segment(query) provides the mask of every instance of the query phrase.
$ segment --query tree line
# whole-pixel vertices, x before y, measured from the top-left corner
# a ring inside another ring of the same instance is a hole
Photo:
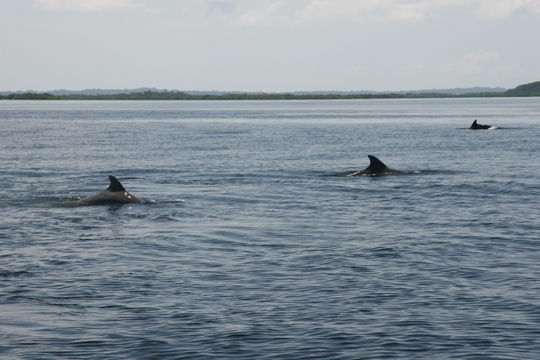
[[[284,93],[236,93],[214,94],[189,94],[182,92],[175,91],[167,92],[160,92],[147,91],[131,93],[89,95],[83,94],[57,95],[47,93],[37,93],[31,92],[0,95],[0,100],[322,100],[345,99],[391,99],[424,98],[487,97],[503,96],[500,93],[479,93],[458,95],[441,93],[392,93],[370,94],[306,94]]]
[[[0,100],[113,100],[323,100],[346,99],[400,99],[423,98],[460,98],[483,97],[513,97],[540,96],[540,81],[522,85],[505,92],[490,92],[459,94],[439,93],[435,92],[427,93],[416,93],[412,92],[406,93],[370,93],[366,94],[354,93],[341,94],[337,93],[306,94],[294,93],[236,93],[214,94],[191,94],[179,91],[153,91],[135,92],[115,94],[100,94],[90,95],[82,94],[56,95],[48,93],[38,93],[34,92],[18,93],[13,93],[5,95],[0,95]]]

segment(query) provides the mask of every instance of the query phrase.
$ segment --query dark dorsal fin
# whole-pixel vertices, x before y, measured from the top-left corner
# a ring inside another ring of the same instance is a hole
[[[472,124],[472,126],[477,125],[477,120],[475,119]]]
[[[374,173],[384,172],[383,171],[388,168],[387,167],[383,162],[376,157],[372,155],[368,155],[368,156],[370,160],[370,164],[366,170],[368,170]]]
[[[112,192],[124,192],[126,191],[122,184],[121,184],[117,178],[111,175],[109,177],[110,183],[109,187],[106,189]]]

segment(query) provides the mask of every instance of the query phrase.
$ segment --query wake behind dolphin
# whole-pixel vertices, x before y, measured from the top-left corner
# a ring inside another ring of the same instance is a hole
[[[109,177],[110,183],[109,187],[103,191],[89,196],[82,199],[78,201],[79,204],[84,205],[99,205],[114,204],[137,203],[144,203],[144,201],[129,193],[125,189],[118,179],[111,175]]]
[[[387,174],[405,174],[405,172],[398,170],[389,168],[380,160],[376,157],[372,155],[367,155],[370,160],[370,165],[366,169],[350,173],[346,176],[360,176],[364,175],[375,176]]]

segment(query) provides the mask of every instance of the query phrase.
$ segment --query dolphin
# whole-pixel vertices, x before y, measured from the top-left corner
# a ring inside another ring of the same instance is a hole
[[[135,196],[128,193],[123,186],[116,177],[110,175],[109,177],[110,183],[109,187],[105,190],[93,195],[84,198],[78,201],[79,204],[84,205],[97,205],[114,204],[137,203],[144,203],[144,201],[140,199]]]
[[[492,125],[490,125],[478,123],[476,119],[475,119],[469,128],[470,129],[475,130],[484,129],[488,129],[492,128]]]
[[[389,168],[380,160],[376,157],[372,155],[367,155],[370,161],[370,165],[366,169],[353,172],[346,176],[357,176],[366,175],[375,176],[387,174],[404,174],[405,172]]]

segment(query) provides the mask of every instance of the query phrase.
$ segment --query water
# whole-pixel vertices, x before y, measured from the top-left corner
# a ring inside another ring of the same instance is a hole
[[[540,182],[540,98],[519,99],[373,100],[351,101],[111,102],[0,101],[0,280],[0,357],[9,359],[540,359]],[[120,206],[75,206],[76,199],[106,189],[109,173],[118,177],[129,192],[150,202]],[[347,177],[343,174],[368,166],[367,154],[374,154],[391,167],[410,173],[377,177]],[[488,131],[464,130],[475,119],[499,127]]]

